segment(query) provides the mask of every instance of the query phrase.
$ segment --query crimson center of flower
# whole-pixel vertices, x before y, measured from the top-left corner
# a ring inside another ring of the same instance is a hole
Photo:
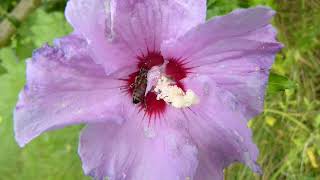
[[[155,51],[149,52],[145,55],[139,56],[137,58],[137,62],[136,71],[131,73],[125,80],[125,90],[133,99],[132,103],[137,105],[146,112],[144,113],[150,117],[162,115],[166,110],[167,104],[163,99],[159,99],[156,92],[152,90],[147,89],[147,73],[151,71],[155,67],[164,67],[163,71],[163,75],[171,81],[177,86],[175,87],[181,88],[184,92],[184,86],[181,80],[185,78],[189,72],[190,68],[185,67],[186,63],[182,60],[177,58],[164,58],[160,52]]]

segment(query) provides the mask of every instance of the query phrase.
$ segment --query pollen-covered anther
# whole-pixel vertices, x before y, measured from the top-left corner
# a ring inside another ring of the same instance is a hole
[[[178,108],[185,108],[199,103],[199,99],[197,95],[191,90],[190,89],[185,92],[172,81],[168,78],[164,76],[162,76],[158,81],[156,86],[154,90],[157,94],[157,100],[163,99],[161,100],[163,100],[167,103],[172,105],[173,107]]]

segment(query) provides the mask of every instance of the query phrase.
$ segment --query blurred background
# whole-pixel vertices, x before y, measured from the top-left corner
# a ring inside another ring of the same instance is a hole
[[[320,180],[320,0],[208,0],[208,18],[218,15],[223,15],[239,7],[244,8],[259,5],[267,5],[278,11],[273,23],[279,31],[279,40],[286,46],[278,55],[273,67],[266,98],[265,112],[252,121],[248,125],[254,132],[254,140],[257,144],[261,152],[259,161],[264,171],[263,176],[258,176],[242,165],[236,164],[225,170],[226,180],[249,180],[253,179],[274,180]],[[25,59],[31,56],[33,50],[45,43],[51,44],[54,39],[65,35],[73,31],[64,18],[64,11],[66,0],[0,0],[0,180],[80,180],[91,179],[83,175],[80,162],[77,152],[78,136],[81,126],[71,127],[47,133],[34,140],[23,149],[19,148],[14,139],[12,120],[12,110],[16,103],[19,90],[23,87],[25,80]]]

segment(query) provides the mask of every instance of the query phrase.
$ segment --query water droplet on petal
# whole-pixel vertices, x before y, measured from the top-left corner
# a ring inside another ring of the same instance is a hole
[[[156,135],[156,133],[154,129],[149,127],[145,127],[144,130],[144,134],[146,138],[150,138],[151,139],[155,137]]]
[[[127,174],[123,172],[122,174],[122,178],[125,179],[127,175],[125,175]]]
[[[233,130],[234,136],[235,134],[238,139],[239,140],[241,141],[239,142],[244,142],[244,138],[237,132],[239,131]]]
[[[209,88],[210,90],[209,85],[208,83],[205,83],[203,89],[204,95],[208,96],[209,94]]]

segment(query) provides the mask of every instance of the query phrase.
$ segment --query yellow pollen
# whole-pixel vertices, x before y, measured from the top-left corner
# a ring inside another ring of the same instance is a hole
[[[172,81],[163,75],[158,81],[156,86],[154,90],[157,94],[157,100],[163,99],[166,102],[176,108],[182,108],[189,107],[191,106],[199,103],[199,99],[195,93],[191,90],[190,89],[185,92],[180,88],[176,85],[174,85]]]

